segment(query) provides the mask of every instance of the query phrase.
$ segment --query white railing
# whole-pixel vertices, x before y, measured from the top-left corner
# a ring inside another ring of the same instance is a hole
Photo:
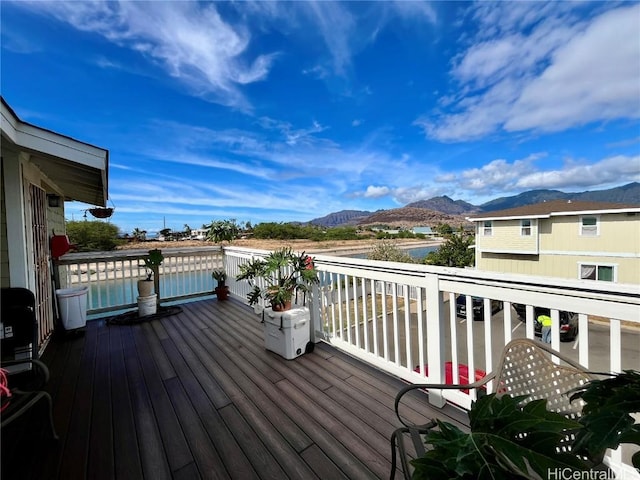
[[[593,371],[619,372],[625,369],[640,370],[640,286],[588,281],[571,281],[552,278],[502,274],[493,272],[316,255],[314,263],[322,280],[309,301],[313,317],[315,340],[324,340],[368,363],[413,383],[445,383],[445,362],[451,362],[452,383],[459,383],[460,367],[466,368],[473,382],[473,372],[490,371],[496,367],[504,346],[513,338],[525,337],[534,338],[534,306],[551,308],[552,326],[551,346]],[[268,252],[225,247],[225,260],[229,276],[234,277],[242,263],[253,256],[262,256]],[[430,401],[440,407],[447,400],[468,409],[475,395],[451,390],[430,392]],[[472,297],[482,297],[484,321],[471,321],[471,313],[465,319],[456,316],[456,299],[461,294],[466,295],[466,312],[472,312]],[[559,312],[572,312],[578,315],[578,335],[572,342],[561,342]],[[244,281],[230,285],[233,294],[244,300],[249,288]],[[512,307],[514,303],[525,304],[526,320],[520,320]],[[501,301],[504,308],[493,315],[491,299]],[[620,450],[612,453],[612,465],[622,465]]]
[[[88,314],[98,313],[129,308],[137,305],[137,280],[145,278],[146,274],[143,259],[147,254],[147,250],[130,251],[66,254],[57,263],[59,271],[59,285],[63,288],[83,285],[88,287]],[[222,248],[218,247],[207,247],[196,249],[162,249],[164,259],[160,269],[160,297],[166,301],[211,294],[214,287],[214,282],[211,277],[212,270],[223,268]]]

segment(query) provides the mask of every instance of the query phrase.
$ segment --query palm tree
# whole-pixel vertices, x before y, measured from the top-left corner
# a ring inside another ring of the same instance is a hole
[[[146,239],[146,234],[147,234],[146,230],[142,230],[136,227],[133,231],[132,234],[135,240],[138,241],[145,241]]]

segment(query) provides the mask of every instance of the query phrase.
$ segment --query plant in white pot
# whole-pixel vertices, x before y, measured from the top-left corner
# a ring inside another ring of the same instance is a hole
[[[159,268],[165,258],[159,249],[152,249],[154,250],[149,250],[148,255],[143,258],[147,276],[146,278],[138,281],[138,289],[140,297],[147,297],[152,295],[152,290],[154,290],[157,296],[157,303],[159,304],[160,299],[159,284]]]
[[[285,311],[290,309],[293,297],[298,293],[306,294],[313,283],[319,283],[318,275],[313,262],[313,258],[303,252],[299,254],[292,251],[291,247],[285,247],[271,252],[264,258],[252,259],[248,262],[240,266],[240,271],[235,280],[247,280],[253,288],[247,296],[250,305],[257,304],[262,297],[268,304],[274,311]],[[261,278],[261,286],[256,282]]]
[[[229,293],[229,288],[226,284],[226,280],[227,276],[225,270],[214,270],[212,273],[212,278],[217,281],[217,285],[214,290],[218,300],[222,301],[227,300]]]
[[[250,305],[256,305],[262,298],[270,308],[263,310],[265,348],[278,354],[287,359],[291,359],[313,350],[313,344],[310,340],[311,325],[309,308],[303,306],[292,308],[293,299],[298,293],[306,294],[313,283],[319,283],[319,278],[312,258],[304,253],[294,253],[291,248],[285,247],[270,253],[264,258],[251,260],[240,267],[240,273],[235,279],[240,280],[247,280],[253,288],[247,296]]]

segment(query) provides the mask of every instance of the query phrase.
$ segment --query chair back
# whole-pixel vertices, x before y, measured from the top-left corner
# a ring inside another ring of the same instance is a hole
[[[23,288],[1,288],[1,311],[1,356],[2,362],[37,359],[38,353],[38,326],[35,311],[35,296],[30,290]]]
[[[581,415],[584,402],[580,399],[570,402],[568,392],[573,389],[586,383],[595,378],[580,365],[544,344],[530,339],[515,339],[505,346],[495,380],[497,395],[508,393],[512,396],[525,395],[529,396],[525,403],[533,400],[542,399],[547,399],[547,409],[577,420]],[[553,357],[559,358],[560,363],[553,362]]]

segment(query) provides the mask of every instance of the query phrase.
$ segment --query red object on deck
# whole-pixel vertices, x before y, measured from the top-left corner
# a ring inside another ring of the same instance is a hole
[[[459,379],[458,384],[466,385],[469,384],[469,370],[467,364],[458,364],[458,373]],[[454,384],[453,379],[453,363],[449,361],[444,363],[445,371],[445,384],[451,385]],[[486,372],[477,368],[475,371],[475,377],[472,383],[480,380],[486,376]],[[428,365],[425,365],[425,375],[428,375]],[[413,371],[420,373],[420,367],[418,366]],[[469,390],[464,388],[461,392],[468,394]]]
[[[50,240],[51,254],[54,259],[57,259],[66,253],[76,246],[70,243],[67,235],[53,235]]]

